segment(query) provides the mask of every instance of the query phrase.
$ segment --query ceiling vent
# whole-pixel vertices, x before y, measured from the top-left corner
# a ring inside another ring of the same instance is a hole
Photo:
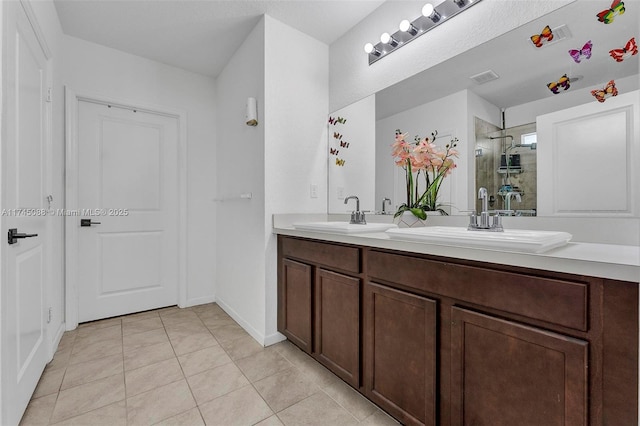
[[[494,71],[490,70],[474,75],[470,77],[469,78],[478,84],[482,84],[498,79],[499,77]]]

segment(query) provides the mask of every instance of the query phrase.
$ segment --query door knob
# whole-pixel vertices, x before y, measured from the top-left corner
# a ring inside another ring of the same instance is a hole
[[[13,244],[17,243],[17,240],[20,239],[34,237],[38,236],[38,234],[32,234],[18,233],[16,228],[13,228],[8,230],[8,244]]]
[[[101,222],[95,222],[90,219],[81,219],[81,227],[89,227],[92,225],[101,224]]]

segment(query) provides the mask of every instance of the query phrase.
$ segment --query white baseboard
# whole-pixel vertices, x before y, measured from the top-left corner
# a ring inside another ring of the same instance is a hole
[[[186,302],[185,306],[179,306],[182,308],[190,307],[200,305],[216,302],[216,298],[213,294],[209,296],[202,297],[190,299],[189,298]]]
[[[250,335],[263,346],[267,346],[274,343],[266,344],[265,336],[254,328],[239,315],[239,314],[223,301],[217,298],[216,303],[230,316]]]
[[[51,361],[58,347],[63,335],[66,330],[66,325],[63,321],[58,327],[55,333],[55,335],[49,346],[49,351],[48,355],[49,361]]]
[[[277,331],[276,333],[270,335],[265,337],[264,342],[264,347],[269,346],[285,340],[286,340],[286,337]]]

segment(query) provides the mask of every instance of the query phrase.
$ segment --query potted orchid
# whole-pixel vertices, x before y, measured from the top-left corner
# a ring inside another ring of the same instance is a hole
[[[405,139],[408,134],[396,129],[395,139],[392,152],[396,165],[404,169],[406,178],[406,202],[399,207],[394,217],[398,217],[408,210],[416,217],[423,220],[427,217],[427,211],[437,211],[443,214],[447,214],[438,203],[438,192],[444,179],[452,172],[456,165],[453,159],[458,157],[457,145],[458,139],[454,138],[442,149],[435,145],[437,131],[433,132],[431,138],[415,136],[414,142],[407,142]],[[421,180],[425,184],[424,191],[419,190]]]

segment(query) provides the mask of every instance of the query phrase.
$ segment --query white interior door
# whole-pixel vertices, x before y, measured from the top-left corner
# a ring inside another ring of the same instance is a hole
[[[178,120],[172,117],[81,100],[78,105],[78,217],[71,220],[78,227],[78,321],[82,322],[176,304],[178,300],[178,208]],[[89,226],[81,226],[82,219],[94,222]]]
[[[20,2],[3,2],[3,61],[2,180],[2,240],[1,325],[2,390],[0,423],[4,425],[17,425],[46,365],[48,352],[45,323],[47,244],[49,221],[46,210],[46,177],[49,109],[46,102],[48,81],[47,60],[23,7]],[[12,229],[23,235],[38,234],[29,238],[20,238],[10,243],[7,232]]]

